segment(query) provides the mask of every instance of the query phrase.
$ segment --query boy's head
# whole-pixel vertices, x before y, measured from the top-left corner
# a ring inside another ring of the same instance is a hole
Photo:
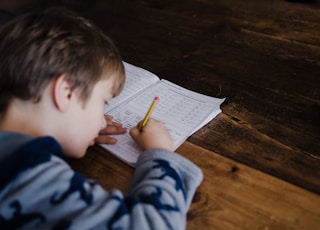
[[[85,19],[64,11],[56,9],[52,9],[41,12],[29,13],[18,17],[5,24],[0,30],[0,122],[2,130],[20,131],[34,136],[49,135],[54,136],[58,141],[67,155],[75,157],[81,157],[97,135],[99,130],[106,124],[103,118],[103,109],[105,101],[118,94],[123,87],[125,78],[124,67],[118,51],[113,42],[96,27]]]
[[[103,78],[107,78],[113,74],[117,73],[120,77],[116,80],[114,94],[118,94],[122,88],[124,83],[124,68],[119,53],[113,42],[96,27],[85,19],[74,15],[69,12],[57,9],[52,9],[42,12],[30,13],[16,18],[9,22],[0,29],[0,116],[4,115],[9,104],[15,98],[37,102],[41,100],[41,95],[47,84],[62,74],[66,74],[66,79],[71,85],[73,90],[77,91],[84,104],[90,96],[93,87],[97,82]]]

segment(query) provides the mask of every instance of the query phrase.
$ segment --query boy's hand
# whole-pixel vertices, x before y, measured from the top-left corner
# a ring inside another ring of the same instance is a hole
[[[173,151],[173,142],[170,135],[165,127],[161,122],[151,119],[150,118],[146,125],[140,133],[138,126],[134,127],[130,130],[130,134],[137,144],[144,150],[159,148],[165,149],[171,151]]]
[[[106,123],[107,123],[106,127],[99,132],[99,136],[95,139],[96,143],[105,144],[115,144],[117,143],[117,139],[114,138],[107,135],[113,135],[122,134],[126,133],[127,130],[120,124],[112,121],[113,119],[113,117],[109,115],[105,115]]]

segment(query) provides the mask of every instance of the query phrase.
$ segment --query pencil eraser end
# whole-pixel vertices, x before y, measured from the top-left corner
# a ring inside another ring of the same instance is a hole
[[[159,101],[159,97],[157,95],[154,99],[155,101]]]

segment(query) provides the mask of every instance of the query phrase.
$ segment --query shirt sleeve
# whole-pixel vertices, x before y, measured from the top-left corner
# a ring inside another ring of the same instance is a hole
[[[94,182],[86,179],[80,174],[72,170],[61,158],[54,156],[50,160],[37,165],[23,172],[0,193],[0,226],[4,227],[9,226],[24,229],[36,228],[41,229],[159,229],[185,229],[186,221],[186,214],[196,189],[203,177],[201,170],[191,162],[177,154],[159,149],[155,149],[142,154],[137,163],[128,194],[124,195],[118,190],[105,191],[101,186]]]
[[[190,206],[193,197],[197,188],[203,179],[203,175],[200,169],[190,161],[175,153],[159,149],[147,151],[139,158],[135,172],[133,176],[132,183],[128,194],[139,201],[139,205],[136,206],[134,210],[143,214],[140,226],[145,227],[140,229],[185,229],[186,225],[186,214]]]

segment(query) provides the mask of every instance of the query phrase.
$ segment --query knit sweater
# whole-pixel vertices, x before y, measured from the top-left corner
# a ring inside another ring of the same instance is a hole
[[[91,180],[87,179],[79,173],[71,169],[68,164],[64,161],[61,146],[51,137],[33,138],[22,134],[6,132],[0,132],[0,229],[118,229],[186,229],[186,214],[196,189],[202,181],[203,175],[200,169],[188,160],[177,154],[161,149],[148,150],[140,156],[133,175],[129,191],[125,194],[116,189],[106,191],[98,184]]]

